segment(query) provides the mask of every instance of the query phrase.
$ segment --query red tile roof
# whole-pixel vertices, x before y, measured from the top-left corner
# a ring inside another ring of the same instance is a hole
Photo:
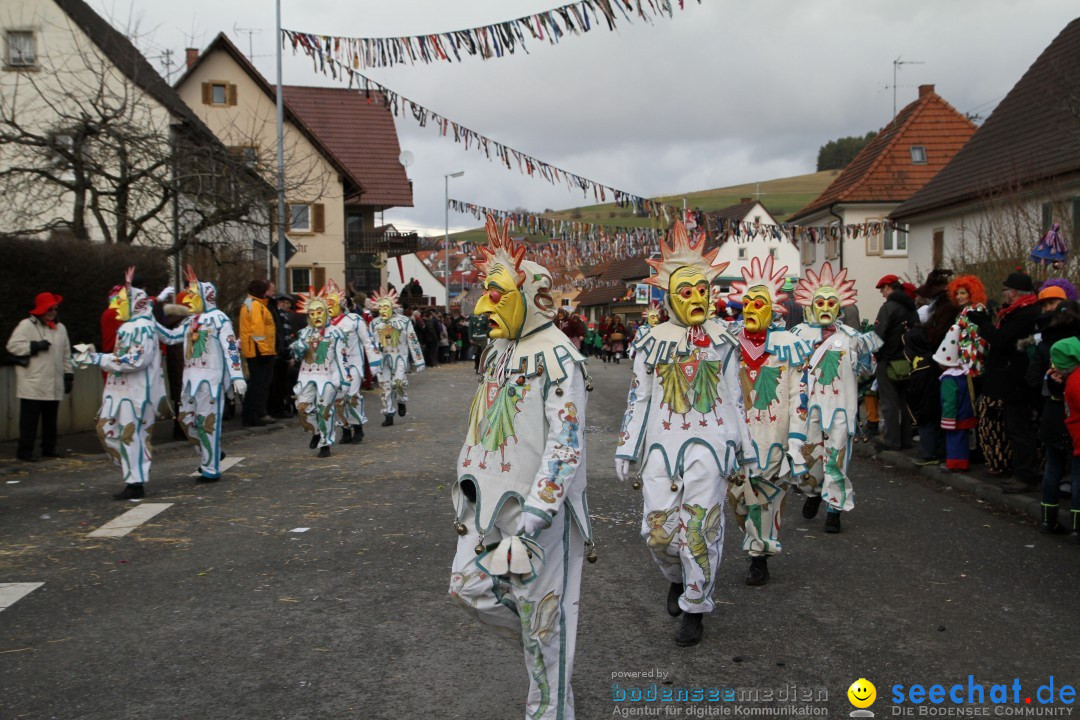
[[[818,198],[789,218],[790,223],[828,208],[834,203],[903,202],[930,181],[957,153],[975,132],[976,126],[935,93],[932,86],[921,86],[919,98],[901,110],[895,118],[873,138]],[[911,146],[924,146],[926,162],[919,164],[912,162]]]
[[[589,306],[597,306],[608,305],[616,302],[624,296],[626,292],[625,286],[620,284],[607,287],[598,287],[582,291],[576,297],[574,301],[575,305],[584,307]]]
[[[1080,171],[1080,116],[1077,111],[1077,70],[1080,66],[1080,18],[1071,22],[1043,52],[964,147],[940,173],[892,213],[893,218],[913,215],[985,196],[1004,184],[1008,187],[1027,185]]]
[[[651,271],[644,254],[621,259],[614,259],[608,262],[600,277],[600,281],[622,281],[643,279],[649,277]]]
[[[347,203],[381,207],[413,207],[412,189],[404,168],[399,161],[400,148],[392,114],[373,92],[370,99],[355,89],[283,86],[284,101],[319,137],[323,143],[362,185],[363,190],[359,198]]]

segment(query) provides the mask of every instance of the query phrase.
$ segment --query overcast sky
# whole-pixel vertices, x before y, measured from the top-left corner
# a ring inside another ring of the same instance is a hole
[[[686,9],[652,24],[619,22],[617,33],[597,28],[582,36],[564,38],[557,47],[530,41],[529,53],[498,59],[368,70],[368,76],[437,112],[500,142],[593,180],[643,196],[678,193],[813,172],[819,146],[830,139],[880,129],[893,115],[893,59],[922,61],[899,69],[897,95],[899,108],[916,98],[918,84],[931,83],[958,111],[988,114],[1078,10],[1074,0],[753,0],[686,0]],[[403,116],[396,121],[401,145],[416,157],[407,172],[414,183],[414,208],[388,210],[385,218],[400,228],[435,235],[443,229],[444,174],[464,169],[465,176],[450,181],[450,197],[496,208],[563,208],[586,203],[580,193],[511,171]],[[271,0],[142,0],[90,0],[94,7],[121,26],[138,25],[141,46],[151,59],[168,47],[179,62],[186,46],[204,47],[223,30],[245,52],[253,45],[254,64],[274,81],[274,12]],[[559,0],[282,0],[282,25],[288,29],[353,36],[402,36],[463,29],[557,7]],[[313,70],[311,62],[286,50],[283,80],[288,84],[341,85]],[[450,214],[451,230],[477,225],[469,216]]]

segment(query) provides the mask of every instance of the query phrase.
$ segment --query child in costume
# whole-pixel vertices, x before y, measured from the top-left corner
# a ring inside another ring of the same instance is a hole
[[[783,291],[786,266],[774,271],[774,261],[770,255],[763,264],[759,258],[753,258],[749,267],[741,270],[743,280],[732,283],[729,299],[742,303],[742,321],[737,330],[741,363],[740,377],[746,420],[751,438],[745,464],[731,490],[729,501],[745,534],[743,549],[749,552],[751,561],[746,581],[747,585],[764,585],[769,579],[767,558],[781,551],[779,533],[784,502],[790,478],[790,463],[787,457],[791,411],[798,404],[802,365],[810,353],[809,345],[785,329],[782,319],[774,324],[774,317],[785,312],[784,305],[787,295]]]
[[[361,387],[365,374],[365,360],[374,373],[379,367],[382,359],[374,347],[365,319],[357,313],[347,311],[345,294],[334,281],[330,279],[323,292],[327,301],[332,324],[346,336],[346,370],[349,383],[347,392],[339,397],[338,420],[343,428],[341,443],[361,442],[364,436],[363,426],[367,421]]]
[[[828,505],[824,532],[836,533],[841,531],[840,512],[853,509],[854,496],[847,470],[851,455],[852,441],[858,425],[858,384],[860,377],[871,377],[874,369],[873,351],[880,347],[880,339],[872,332],[860,333],[840,321],[841,308],[855,304],[857,295],[853,280],[848,280],[846,268],[835,274],[827,261],[818,275],[811,268],[795,287],[794,298],[799,308],[809,308],[807,320],[793,327],[790,331],[809,345],[812,353],[802,369],[799,396],[792,404],[788,449],[793,468],[792,476],[806,496],[802,511],[803,517],[809,519],[815,517],[823,500]]]
[[[713,594],[722,555],[724,531],[724,503],[729,475],[735,473],[749,444],[739,383],[738,345],[724,323],[710,317],[710,284],[727,264],[711,265],[718,251],[703,254],[705,235],[691,239],[683,225],[677,222],[672,230],[670,243],[660,242],[661,259],[647,261],[657,272],[645,282],[666,290],[670,319],[652,328],[634,342],[634,369],[615,458],[617,476],[624,481],[632,474],[632,465],[641,467],[644,504],[641,534],[662,574],[670,583],[666,608],[672,616],[684,615],[674,641],[682,647],[697,644],[703,636],[703,615],[714,610]]]
[[[301,362],[297,384],[294,388],[295,403],[302,428],[313,435],[309,444],[310,449],[319,448],[318,457],[330,457],[330,446],[335,443],[336,405],[338,398],[347,393],[349,387],[346,352],[347,340],[341,330],[329,324],[329,307],[324,297],[302,294],[299,312],[307,314],[308,326],[301,330],[291,348],[294,356]]]
[[[571,340],[553,325],[555,309],[550,293],[551,276],[544,267],[524,259],[526,249],[510,240],[506,224],[500,229],[489,215],[487,222],[488,243],[477,263],[484,292],[473,311],[489,318],[491,343],[484,357],[482,378],[471,407],[465,443],[459,455],[453,497],[459,539],[450,582],[450,595],[479,619],[523,647],[530,688],[525,707],[527,718],[573,720],[575,707],[570,682],[574,663],[582,562],[591,533],[586,494],[586,454],[584,432],[588,385],[583,358]]]
[[[985,313],[986,290],[980,279],[972,274],[954,278],[948,285],[947,291],[952,304],[962,309],[932,358],[944,371],[941,376],[941,428],[945,430],[946,468],[951,471],[962,471],[970,468],[969,432],[979,424],[974,409],[976,400],[974,382],[982,373],[987,343],[980,337],[977,324],[970,319],[969,313]]]
[[[406,376],[409,366],[410,358],[417,372],[425,369],[423,354],[412,321],[396,312],[400,309],[397,302],[398,296],[393,288],[387,291],[376,291],[370,300],[379,313],[370,326],[376,347],[382,356],[379,372],[379,380],[383,390],[383,400],[384,426],[392,426],[395,412],[403,417],[406,413],[408,380]]]
[[[109,306],[123,323],[118,330],[113,353],[96,353],[90,345],[74,354],[73,361],[78,367],[98,366],[107,372],[102,404],[97,417],[97,432],[107,454],[121,470],[125,486],[114,498],[120,500],[144,498],[152,460],[150,433],[156,419],[171,419],[172,415],[161,367],[161,354],[157,341],[156,325],[152,313],[152,301],[146,292],[130,285],[135,272],[132,266],[127,271],[124,285],[111,296]]]
[[[198,448],[201,460],[199,468],[199,482],[213,482],[221,479],[220,462],[224,455],[221,449],[221,427],[226,393],[231,389],[236,396],[243,396],[246,390],[237,339],[230,318],[216,306],[217,287],[212,283],[200,281],[189,265],[186,269],[187,286],[181,302],[191,313],[179,325],[171,329],[156,323],[158,338],[165,344],[184,344],[184,367],[179,409],[179,420],[190,442]]]

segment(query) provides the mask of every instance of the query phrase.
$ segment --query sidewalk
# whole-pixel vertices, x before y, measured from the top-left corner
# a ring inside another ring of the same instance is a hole
[[[972,494],[979,499],[996,507],[1030,516],[1037,522],[1041,522],[1041,488],[1030,493],[1016,494],[1004,494],[997,480],[982,477],[975,469],[963,473],[943,471],[944,465],[915,466],[912,462],[919,457],[916,450],[876,452],[872,443],[855,442],[853,453],[863,457],[874,457],[897,468],[917,472],[943,485]]]

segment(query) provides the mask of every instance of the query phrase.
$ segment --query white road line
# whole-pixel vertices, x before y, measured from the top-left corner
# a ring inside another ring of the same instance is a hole
[[[221,473],[222,473],[238,464],[246,458],[244,457],[236,457],[230,456],[220,462],[219,469]],[[199,477],[201,472],[197,471],[190,474],[190,477]]]
[[[173,503],[143,503],[128,511],[94,531],[88,534],[88,537],[123,537],[139,526],[170,507]]]
[[[16,602],[34,590],[44,585],[43,581],[34,583],[0,583],[0,611],[7,609]]]

